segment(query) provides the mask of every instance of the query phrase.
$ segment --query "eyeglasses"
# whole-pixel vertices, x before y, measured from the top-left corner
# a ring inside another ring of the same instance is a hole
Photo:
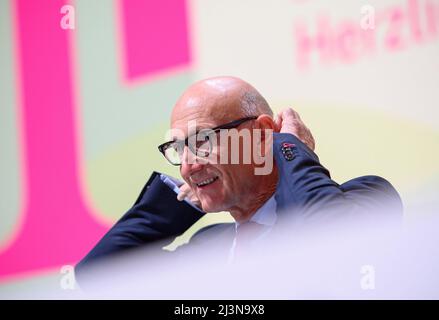
[[[245,122],[256,119],[258,118],[256,116],[242,118],[210,129],[203,129],[188,137],[184,140],[175,140],[164,143],[158,146],[159,150],[172,165],[181,165],[184,152],[184,147],[187,146],[192,153],[197,156],[206,157],[211,153],[213,147],[212,144],[213,137],[212,136],[217,134],[217,132],[223,129],[231,129],[236,128]]]

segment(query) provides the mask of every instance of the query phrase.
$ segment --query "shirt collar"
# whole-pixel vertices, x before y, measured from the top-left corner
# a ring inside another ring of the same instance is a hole
[[[254,222],[268,227],[272,227],[275,223],[277,219],[276,209],[277,205],[274,194],[256,211],[256,212],[250,219],[251,222]],[[240,225],[237,221],[236,224],[236,228]]]

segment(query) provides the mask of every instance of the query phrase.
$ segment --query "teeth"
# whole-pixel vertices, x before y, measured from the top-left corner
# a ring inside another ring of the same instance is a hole
[[[203,186],[210,184],[216,180],[218,178],[216,177],[212,177],[214,178],[210,178],[203,181],[199,183],[197,183],[197,185],[198,187]]]

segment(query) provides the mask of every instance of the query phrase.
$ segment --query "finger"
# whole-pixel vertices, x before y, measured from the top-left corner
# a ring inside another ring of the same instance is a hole
[[[278,131],[280,131],[282,126],[281,125],[281,119],[279,115],[277,114],[276,113],[274,120],[277,132]]]
[[[280,121],[280,118],[278,114],[277,113],[274,117],[274,121],[276,125],[279,125]]]
[[[180,189],[180,191],[177,196],[177,198],[179,201],[183,201],[187,196],[189,191],[184,189]]]
[[[315,148],[315,142],[314,138],[310,133],[310,140],[311,148],[314,152]]]
[[[288,108],[287,108],[281,111],[282,117],[285,121],[286,118],[297,118],[297,113],[290,107]]]
[[[291,126],[295,126],[296,124],[295,122],[298,120],[296,115],[294,111],[291,108],[283,110],[282,117],[282,126],[286,125]]]
[[[297,120],[301,120],[300,117],[299,113],[295,110],[291,108],[289,108],[289,113],[291,117]]]

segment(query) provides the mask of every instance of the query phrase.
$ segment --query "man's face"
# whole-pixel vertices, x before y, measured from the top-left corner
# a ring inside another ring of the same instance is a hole
[[[254,175],[254,166],[252,163],[244,164],[241,157],[239,164],[231,164],[230,157],[233,152],[238,152],[241,156],[244,151],[244,145],[240,143],[234,146],[230,143],[226,146],[221,146],[217,145],[213,150],[213,159],[217,161],[203,161],[195,163],[188,163],[187,158],[187,153],[191,152],[187,146],[185,147],[184,158],[180,170],[182,177],[189,185],[200,201],[204,211],[209,212],[227,211],[234,207],[238,206],[243,202],[242,196],[248,193],[252,187],[252,178]],[[188,134],[188,122],[196,120],[197,130],[205,128],[211,128],[241,118],[238,116],[215,114],[211,112],[206,112],[206,108],[192,108],[179,111],[173,113],[172,129],[176,129],[185,132],[186,137]],[[220,163],[219,154],[223,152],[225,147],[227,147],[229,156],[224,163]],[[253,122],[249,121],[240,125],[237,130],[250,130]],[[236,150],[231,150],[233,146]]]

